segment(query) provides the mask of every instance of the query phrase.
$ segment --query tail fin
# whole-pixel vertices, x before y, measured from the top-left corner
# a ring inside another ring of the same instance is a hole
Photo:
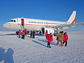
[[[72,24],[76,23],[75,22],[76,16],[76,11],[73,11],[72,15],[70,17],[67,22],[71,23]]]

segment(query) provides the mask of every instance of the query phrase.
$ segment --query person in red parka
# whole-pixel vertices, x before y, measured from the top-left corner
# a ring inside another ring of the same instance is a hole
[[[65,46],[67,46],[68,36],[66,32],[65,32],[63,36],[64,36],[63,45],[65,42]]]
[[[58,35],[56,39],[58,42]]]
[[[47,39],[48,30],[46,30],[45,35]]]
[[[21,19],[21,25],[24,26],[24,19]]]
[[[47,47],[51,48],[50,43],[52,40],[53,42],[53,37],[51,32],[49,35],[48,33],[46,39],[48,43],[47,42]]]
[[[46,30],[45,36],[47,36],[48,32],[48,30]]]
[[[26,28],[24,30],[26,36],[27,32],[27,29]]]
[[[20,38],[21,32],[21,30],[18,31],[19,38]]]

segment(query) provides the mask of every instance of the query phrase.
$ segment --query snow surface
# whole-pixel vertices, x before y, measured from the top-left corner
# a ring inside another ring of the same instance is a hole
[[[47,42],[45,38],[45,36],[41,36],[37,35],[35,39],[31,38],[28,38],[26,35],[25,39],[18,38],[18,37],[19,36],[15,35],[15,31],[9,32],[11,31],[0,31],[0,63],[84,63],[84,29],[83,31],[79,30],[81,31],[73,31],[67,32],[69,37],[68,44],[68,46],[66,47],[61,47],[60,43],[59,46],[56,46],[57,40],[56,42],[56,37],[53,37],[53,42],[51,42],[51,47],[53,48],[49,48],[45,47],[47,46]]]

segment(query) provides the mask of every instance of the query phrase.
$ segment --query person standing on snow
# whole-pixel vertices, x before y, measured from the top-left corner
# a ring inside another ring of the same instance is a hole
[[[61,43],[62,48],[63,46],[63,42],[64,36],[63,35],[63,31],[61,31],[61,32],[57,34],[58,40],[57,45],[57,47],[60,41]]]
[[[56,38],[56,39],[58,43],[58,35]]]
[[[32,38],[32,30],[30,33],[30,38]]]
[[[26,28],[24,30],[26,36],[27,32],[27,29]]]
[[[51,48],[50,43],[52,40],[53,42],[53,37],[51,32],[49,35],[48,33],[46,39],[48,43],[47,42],[47,47]]]
[[[21,30],[18,31],[19,38],[20,38],[21,32]]]
[[[22,31],[22,39],[25,39],[25,33],[26,32]]]
[[[47,39],[48,30],[46,30],[45,35]]]
[[[47,36],[48,32],[48,30],[46,30],[45,36]]]
[[[35,38],[35,31],[33,31],[32,34],[33,34],[33,38]]]
[[[65,46],[67,46],[68,36],[66,32],[65,31],[64,36],[63,45],[65,42]]]

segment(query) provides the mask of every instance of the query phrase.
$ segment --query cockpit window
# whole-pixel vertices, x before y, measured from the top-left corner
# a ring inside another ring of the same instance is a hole
[[[14,22],[16,22],[15,19]]]
[[[11,20],[8,22],[16,22],[16,20]]]
[[[10,22],[13,22],[13,20],[10,20]]]

